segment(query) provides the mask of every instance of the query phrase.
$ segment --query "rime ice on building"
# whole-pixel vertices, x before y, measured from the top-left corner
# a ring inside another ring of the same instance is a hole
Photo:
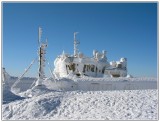
[[[62,54],[57,57],[54,62],[55,68],[53,73],[59,77],[65,77],[72,73],[75,75],[80,76],[86,75],[84,76],[98,77],[102,77],[104,74],[113,77],[123,77],[127,76],[127,59],[125,58],[121,58],[120,61],[113,61],[109,63],[107,59],[107,53],[104,49],[102,52],[98,52],[97,50],[93,50],[93,55],[92,57],[88,57],[78,51],[78,46],[79,42],[77,41],[76,36],[77,32],[75,32],[74,35],[74,55],[70,55],[66,54],[63,50]]]

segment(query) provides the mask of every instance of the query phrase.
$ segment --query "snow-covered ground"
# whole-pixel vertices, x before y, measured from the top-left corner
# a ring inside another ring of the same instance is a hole
[[[25,98],[27,99],[17,101],[2,105],[2,119],[5,120],[158,120],[158,91],[156,90],[122,90],[120,91],[71,91],[65,92],[59,91],[52,91],[44,93],[38,96],[35,96],[31,98]]]
[[[51,78],[44,81],[42,86],[33,87],[36,78],[24,78],[14,86],[15,92],[12,91],[12,87],[17,78],[13,77],[8,78],[7,81],[3,81],[3,95],[2,116],[2,120],[158,120],[158,101],[157,78],[98,78],[85,77],[79,78],[70,76],[67,78],[62,78],[56,81]]]

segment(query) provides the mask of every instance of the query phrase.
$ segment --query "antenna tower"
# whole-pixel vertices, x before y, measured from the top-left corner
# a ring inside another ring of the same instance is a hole
[[[79,32],[74,32],[74,56],[77,57],[78,55],[78,48],[77,48],[79,43],[76,38],[76,36],[78,33]]]
[[[46,50],[47,45],[48,47],[47,43],[47,39],[45,43],[42,43],[41,41],[42,31],[42,30],[39,26],[39,33],[38,38],[39,46],[38,53],[39,61],[38,59],[39,64],[38,73],[38,80],[36,82],[36,86],[41,85],[42,85],[42,82],[45,78],[44,67],[45,69],[45,62],[46,60],[45,58]]]

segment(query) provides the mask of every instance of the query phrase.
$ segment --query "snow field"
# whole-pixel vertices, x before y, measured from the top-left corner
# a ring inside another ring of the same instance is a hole
[[[30,98],[19,101],[9,103],[2,106],[3,120],[158,120],[158,95],[157,97],[158,90],[122,90],[120,91],[79,91],[57,92],[51,92]]]

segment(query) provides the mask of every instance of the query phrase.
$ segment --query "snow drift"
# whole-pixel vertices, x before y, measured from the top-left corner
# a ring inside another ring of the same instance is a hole
[[[2,107],[2,119],[5,120],[158,120],[158,101],[157,90],[127,90],[125,91],[90,91],[84,92],[86,91],[56,92],[52,92],[48,93],[35,97],[5,104]]]

